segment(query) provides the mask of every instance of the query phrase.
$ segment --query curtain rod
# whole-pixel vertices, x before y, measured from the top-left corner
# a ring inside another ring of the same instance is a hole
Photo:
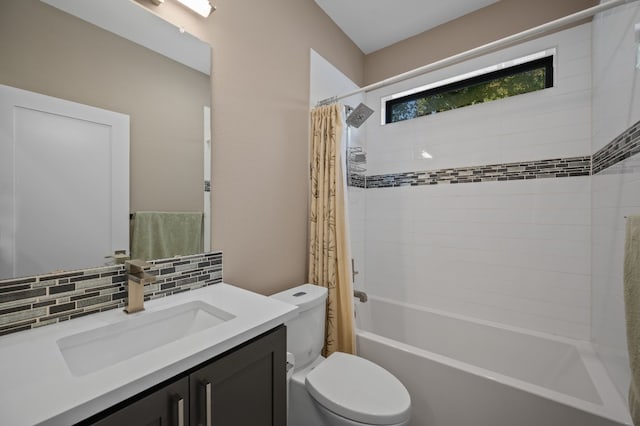
[[[317,103],[320,105],[333,103],[337,101],[357,94],[364,93],[394,84],[422,74],[446,67],[477,56],[488,53],[500,48],[558,29],[562,27],[593,16],[599,13],[623,4],[632,3],[638,0],[611,0],[611,1],[583,10],[518,33],[454,55],[380,81],[347,93],[322,100]]]

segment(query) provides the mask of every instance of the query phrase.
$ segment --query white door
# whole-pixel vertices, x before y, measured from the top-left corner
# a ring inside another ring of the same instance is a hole
[[[58,270],[71,270],[103,265],[106,257],[118,249],[129,249],[129,116],[122,114],[6,86],[0,86],[0,279],[40,274]]]
[[[211,112],[209,107],[204,106],[204,184],[203,237],[203,247],[205,252],[209,252],[211,249],[211,121],[210,117]]]

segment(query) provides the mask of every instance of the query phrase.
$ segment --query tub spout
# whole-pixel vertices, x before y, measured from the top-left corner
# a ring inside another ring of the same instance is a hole
[[[353,295],[360,300],[360,302],[364,303],[367,302],[368,298],[367,294],[364,291],[354,290]]]

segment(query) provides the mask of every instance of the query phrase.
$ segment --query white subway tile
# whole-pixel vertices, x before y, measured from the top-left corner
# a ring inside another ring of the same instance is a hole
[[[589,176],[580,177],[466,184],[445,184],[366,190],[364,224],[367,290],[382,296],[527,328],[578,338],[590,338],[591,185]],[[394,173],[591,155],[591,27],[587,24],[533,41],[388,88],[367,93],[367,103],[377,105],[381,95],[446,76],[555,46],[558,50],[557,86],[551,89],[384,126],[371,125],[366,128],[369,174]],[[432,159],[424,160],[421,155],[423,150],[432,155]]]

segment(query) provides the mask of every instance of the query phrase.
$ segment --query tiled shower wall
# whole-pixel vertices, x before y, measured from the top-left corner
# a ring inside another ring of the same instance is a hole
[[[591,129],[591,24],[585,24],[367,94],[366,104],[378,106],[382,96],[547,49],[556,48],[556,87],[546,90],[385,126],[372,122],[365,126],[368,157],[364,215],[366,274],[366,290],[372,295],[535,330],[584,339],[590,339],[590,261],[591,185],[590,181]],[[433,158],[423,159],[422,151],[428,152]]]
[[[0,335],[16,332],[68,320],[90,314],[124,307],[127,295],[127,277],[124,265],[116,265],[98,268],[58,273],[0,281]],[[222,252],[202,254],[151,261],[152,267],[149,272],[156,275],[156,282],[145,286],[145,300],[155,299],[222,282]]]
[[[626,396],[630,377],[624,320],[623,271],[625,216],[640,213],[640,108],[640,91],[639,72],[635,67],[637,46],[635,40],[634,25],[640,22],[640,6],[636,1],[599,15],[593,20],[593,129],[594,173],[592,179],[592,339],[597,352],[622,395]],[[623,160],[614,164],[615,160]]]

